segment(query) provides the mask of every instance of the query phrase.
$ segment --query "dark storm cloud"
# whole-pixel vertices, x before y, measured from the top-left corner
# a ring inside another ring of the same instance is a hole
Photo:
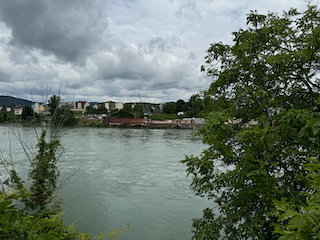
[[[18,46],[22,48],[39,49],[48,54],[53,54],[61,60],[68,62],[84,62],[88,56],[100,42],[107,29],[106,8],[106,1],[76,0],[70,0],[66,1],[62,0],[2,0],[0,3],[0,20],[4,22],[12,31],[12,38],[10,42],[11,45]]]

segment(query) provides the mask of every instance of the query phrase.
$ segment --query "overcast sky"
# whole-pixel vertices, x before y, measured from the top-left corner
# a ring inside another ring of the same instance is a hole
[[[280,13],[293,7],[301,11],[305,10],[307,3],[303,0],[0,0],[0,95],[9,95],[30,100],[41,101],[47,95],[55,94],[62,88],[64,101],[118,101],[122,102],[139,101],[138,93],[144,101],[159,103],[181,99],[186,101],[193,95],[208,87],[211,81],[205,74],[200,72],[200,66],[204,63],[205,51],[214,42],[232,43],[231,32],[246,28],[246,15],[253,9],[265,15],[268,11]]]

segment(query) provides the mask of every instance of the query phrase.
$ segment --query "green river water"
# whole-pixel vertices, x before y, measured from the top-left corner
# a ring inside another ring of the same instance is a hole
[[[63,217],[65,223],[69,224],[78,219],[75,225],[79,231],[95,234],[116,229],[128,224],[134,228],[119,236],[118,239],[134,239],[165,240],[172,239],[179,240],[192,239],[192,218],[201,217],[203,208],[212,207],[212,202],[194,195],[190,188],[191,178],[186,178],[186,166],[178,162],[186,155],[199,155],[205,147],[195,130],[153,129],[84,128],[65,128],[60,132],[62,145],[67,148],[58,164],[61,180],[73,174],[69,182],[59,193],[59,197],[63,200],[62,207],[66,213]],[[3,154],[9,156],[11,145],[12,153],[12,158],[18,171],[26,179],[29,163],[15,136],[7,137],[11,130],[7,125],[0,125],[1,149]],[[33,149],[36,143],[35,130],[31,127],[18,127],[19,133],[29,148]]]

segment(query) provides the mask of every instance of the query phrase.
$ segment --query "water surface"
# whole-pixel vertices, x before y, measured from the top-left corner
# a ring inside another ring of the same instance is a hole
[[[68,225],[77,218],[76,227],[79,231],[94,234],[111,231],[127,224],[135,228],[122,235],[117,239],[182,239],[191,239],[192,235],[191,230],[192,218],[201,217],[203,208],[210,207],[210,202],[194,195],[189,186],[192,180],[186,177],[186,166],[178,162],[186,155],[199,155],[206,146],[202,142],[200,136],[195,136],[196,132],[192,130],[156,129],[127,129],[105,128],[64,128],[61,140],[62,145],[66,147],[66,151],[59,161],[58,165],[62,179],[74,174],[68,183],[59,193],[63,201],[62,207],[67,213],[62,217]],[[13,157],[17,168],[26,178],[29,164],[22,149],[16,150],[19,146],[12,136],[11,145],[15,152]],[[36,138],[33,128],[19,127],[19,132],[31,148],[35,146]],[[9,153],[8,140],[6,136],[7,126],[0,125],[1,145],[5,153]]]

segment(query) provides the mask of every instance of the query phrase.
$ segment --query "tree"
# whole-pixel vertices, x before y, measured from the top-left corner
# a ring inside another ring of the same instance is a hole
[[[59,108],[56,110],[55,117],[54,119],[53,117],[54,125],[57,126],[73,126],[77,124],[78,120],[79,119],[76,119],[72,111],[68,109]]]
[[[129,111],[126,109],[120,109],[118,112],[117,116],[122,117],[129,117],[133,118],[133,113],[132,115],[131,111]]]
[[[187,166],[187,173],[193,175],[192,188],[197,195],[204,196],[214,200],[218,210],[206,209],[202,218],[194,220],[194,239],[277,239],[279,236],[270,224],[277,221],[275,217],[266,214],[273,209],[273,200],[280,200],[284,197],[294,206],[307,206],[306,198],[302,191],[307,191],[306,171],[302,166],[310,161],[310,157],[320,159],[320,105],[319,83],[317,79],[320,65],[320,10],[315,6],[308,6],[307,10],[301,13],[294,9],[284,12],[282,16],[272,13],[262,15],[252,11],[247,16],[247,29],[233,32],[233,44],[213,43],[207,51],[206,62],[201,68],[213,81],[208,90],[202,92],[206,103],[206,124],[200,132],[204,136],[203,141],[210,146],[200,157],[189,156],[183,161]]]
[[[59,102],[61,101],[61,97],[58,95],[55,95],[51,96],[51,97],[48,102],[49,111],[51,116],[52,117],[54,118],[55,117],[55,113],[59,107]]]
[[[28,116],[31,116],[32,117],[34,113],[33,114],[33,109],[31,107],[27,106],[23,106],[22,116],[21,114],[21,116],[23,120],[27,120]]]
[[[163,112],[167,114],[175,114],[177,113],[177,109],[176,104],[175,102],[169,102],[165,103],[163,108]]]
[[[133,108],[132,104],[128,103],[125,103],[124,105],[124,109],[130,112],[131,112]]]
[[[30,192],[30,196],[23,198],[23,200],[27,207],[33,208],[40,207],[41,211],[45,209],[47,204],[52,200],[53,193],[56,189],[57,185],[57,180],[59,176],[59,172],[56,165],[57,161],[63,150],[60,144],[60,140],[51,140],[50,142],[46,142],[45,138],[46,134],[46,130],[42,130],[41,136],[37,145],[38,153],[35,158],[31,162],[31,167],[28,175],[31,181]],[[11,179],[9,179],[15,188],[19,190],[23,190],[23,183],[14,169],[10,171],[11,175]]]
[[[6,122],[11,123],[16,121],[16,116],[14,115],[14,111],[12,110],[8,112],[5,112],[4,114],[4,118]]]
[[[188,107],[187,103],[185,103],[185,101],[181,99],[179,99],[176,103],[177,112],[186,112]]]
[[[5,109],[4,111],[3,108],[0,112],[0,122],[5,122],[6,120],[7,113]]]
[[[51,118],[51,121],[54,126],[59,126],[57,127],[64,126],[72,126],[76,124],[77,123],[77,119],[75,118],[73,113],[71,110],[62,108],[59,108],[59,103],[61,99],[60,95],[53,95],[48,102],[49,110]]]
[[[202,117],[201,114],[201,113],[204,109],[205,105],[205,102],[200,95],[201,94],[195,94],[191,96],[188,102],[188,110],[186,114],[187,116],[194,117]]]
[[[104,114],[108,113],[108,111],[105,107],[104,105],[101,105],[97,108],[99,109],[96,109],[95,113],[98,114]]]
[[[94,114],[95,110],[93,107],[89,106],[87,106],[86,109],[86,113],[89,114]]]
[[[132,115],[133,113],[134,118],[142,118],[144,117],[143,108],[141,104],[136,104],[132,110]]]

